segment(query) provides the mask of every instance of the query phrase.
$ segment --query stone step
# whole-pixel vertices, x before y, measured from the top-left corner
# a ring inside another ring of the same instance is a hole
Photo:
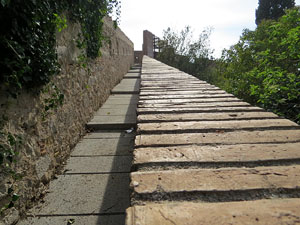
[[[214,95],[223,94],[227,94],[225,91],[221,90],[209,90],[201,89],[203,90],[198,90],[192,91],[188,90],[174,91],[167,91],[169,90],[161,91],[144,91],[140,93],[140,96],[159,96],[176,95],[200,95],[207,94]]]
[[[217,94],[213,95],[209,94],[199,94],[197,95],[162,95],[158,96],[154,95],[143,95],[139,97],[139,99],[144,101],[145,100],[167,100],[172,99],[176,100],[177,99],[182,100],[191,99],[216,98],[229,98],[234,97],[233,95],[229,94]]]
[[[137,147],[173,146],[180,145],[187,145],[196,144],[200,145],[213,144],[241,144],[264,143],[291,143],[300,141],[300,130],[267,130],[263,131],[239,131],[227,132],[221,131],[213,133],[203,133],[177,134],[144,134],[136,136],[135,145]]]
[[[293,122],[289,120],[285,119],[279,119],[273,118],[275,119],[255,120],[243,120],[221,121],[207,121],[175,122],[146,123],[142,123],[138,124],[137,132],[140,134],[148,133],[146,134],[161,133],[165,134],[168,133],[179,133],[202,132],[206,132],[226,130],[228,131],[232,130],[236,131],[237,130],[247,130],[274,129],[272,130],[285,128],[286,129],[299,129],[300,132],[300,126]]]
[[[137,108],[137,111],[138,115],[147,114],[163,114],[161,113],[167,114],[188,113],[209,113],[216,112],[214,113],[221,112],[230,112],[235,113],[242,112],[257,112],[261,111],[261,112],[265,111],[262,108],[250,106],[249,107],[239,106],[232,107],[232,106],[226,106],[204,107],[203,108],[197,107],[190,107],[186,106],[188,107],[177,108],[173,107],[169,108],[160,107],[154,108]]]
[[[300,158],[300,142],[294,143],[283,143],[275,144],[271,143],[265,144],[235,144],[225,145],[221,144],[217,145],[214,144],[210,145],[190,145],[184,146],[162,147],[135,148],[134,152],[134,159],[133,163],[134,167],[148,166],[166,167],[174,165],[173,168],[179,168],[181,164],[183,167],[215,167],[234,166],[238,167],[248,165],[250,166],[262,164],[269,165],[276,164],[292,163],[299,162]]]
[[[262,112],[243,112],[229,113],[225,112],[219,113],[189,113],[167,114],[149,114],[139,115],[137,119],[139,123],[161,122],[184,121],[215,121],[230,120],[259,119],[263,119],[278,118],[278,116],[274,114],[269,112],[265,112],[261,111]]]
[[[173,224],[196,225],[203,225],[238,224],[262,224],[266,225],[285,224],[299,224],[300,200],[296,198],[294,199],[277,199],[237,202],[215,203],[174,202],[161,204],[149,204],[138,206],[133,206],[127,210],[126,225],[169,225]]]
[[[179,109],[180,108],[184,108],[188,107],[191,108],[196,107],[194,108],[207,107],[205,108],[212,107],[230,107],[239,106],[243,107],[252,106],[248,103],[239,101],[237,102],[208,102],[200,103],[194,102],[188,103],[176,103],[156,104],[138,104],[138,107],[141,108],[175,108]]]
[[[259,167],[249,168],[231,168],[209,169],[177,169],[171,170],[135,172],[131,173],[131,188],[132,186],[135,201],[142,200],[156,201],[169,200],[188,200],[188,197],[201,200],[205,200],[210,197],[204,194],[220,196],[218,201],[243,200],[249,200],[252,194],[256,192],[258,198],[263,198],[278,195],[280,190],[287,195],[291,194],[300,197],[299,183],[300,181],[300,165],[293,165],[291,166]]]
[[[235,97],[219,98],[214,98],[214,96],[211,96],[211,98],[195,99],[167,99],[149,100],[139,100],[138,103],[139,105],[150,104],[171,104],[188,103],[199,103],[218,102],[234,102],[236,101],[241,102],[241,100]]]

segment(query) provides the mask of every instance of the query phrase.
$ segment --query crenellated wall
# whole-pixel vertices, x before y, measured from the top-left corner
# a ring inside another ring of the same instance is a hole
[[[36,95],[23,91],[17,99],[7,97],[3,91],[0,94],[0,115],[5,126],[2,133],[10,133],[23,139],[18,151],[20,152],[15,164],[15,169],[23,178],[19,181],[15,181],[1,172],[0,177],[0,208],[9,201],[7,194],[8,189],[13,183],[14,191],[21,196],[15,206],[4,213],[5,217],[0,218],[0,224],[13,224],[38,199],[44,196],[48,183],[59,172],[72,149],[86,131],[84,126],[91,118],[93,114],[105,101],[108,97],[112,88],[121,80],[134,62],[134,55],[133,44],[119,28],[115,29],[110,18],[105,18],[104,25],[104,34],[108,37],[101,49],[102,56],[94,60],[85,61],[84,51],[76,47],[76,40],[81,31],[80,24],[68,24],[67,28],[57,35],[57,49],[59,61],[61,65],[61,73],[53,78],[48,86],[43,88],[40,94]],[[57,103],[48,110],[44,110],[51,100],[56,98],[62,94],[64,95],[63,105]]]

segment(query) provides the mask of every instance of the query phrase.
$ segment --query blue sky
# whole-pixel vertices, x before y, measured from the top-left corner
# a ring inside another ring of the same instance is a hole
[[[256,28],[255,21],[255,10],[258,5],[258,0],[183,0],[121,0],[121,16],[120,27],[130,39],[134,42],[135,50],[142,50],[142,32],[147,29],[161,38],[163,30],[170,27],[176,30],[181,30],[184,26],[189,25],[192,27],[195,39],[199,35],[202,30],[207,27],[212,27],[213,31],[211,37],[211,48],[215,50],[214,57],[220,57],[222,49],[227,48],[236,43],[242,33],[243,29],[247,28],[252,30]],[[300,0],[296,0],[296,4],[300,6]]]

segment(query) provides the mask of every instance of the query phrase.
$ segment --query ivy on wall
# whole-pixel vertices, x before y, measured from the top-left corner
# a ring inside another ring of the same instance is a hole
[[[102,44],[104,37],[102,33],[103,22],[102,21],[103,17],[115,11],[118,19],[120,11],[120,2],[116,0],[65,0],[61,1],[49,0],[0,0],[0,81],[0,90],[3,94],[3,88],[10,96],[17,97],[21,90],[24,89],[34,93],[42,92],[47,93],[49,97],[44,100],[44,109],[42,114],[43,118],[49,114],[51,109],[55,109],[63,103],[64,97],[63,93],[54,84],[50,82],[52,76],[56,75],[60,72],[60,67],[58,63],[56,49],[56,33],[66,28],[68,19],[81,24],[83,37],[83,41],[79,47],[86,48],[86,57],[95,58],[99,56],[99,50]],[[9,120],[3,116],[0,120],[0,175],[3,175],[9,179],[11,183],[7,191],[7,200],[4,205],[1,202],[0,209],[0,217],[6,209],[13,207],[19,198],[14,182],[22,177],[15,170],[19,152],[22,147],[22,138],[4,129],[4,125]],[[67,16],[60,16],[67,14]]]
[[[103,17],[115,10],[119,17],[120,7],[120,2],[116,0],[67,0],[63,1],[47,0],[0,0],[0,46],[1,50],[0,57],[0,72],[1,70],[0,84],[5,86],[5,88],[12,96],[16,97],[19,91],[24,88],[32,90],[37,90],[50,81],[51,76],[59,73],[59,65],[57,61],[57,56],[55,48],[55,35],[57,30],[59,31],[65,27],[65,19],[58,16],[63,12],[68,12],[68,17],[81,24],[87,48],[87,57],[95,58],[99,55],[99,51],[103,37],[102,33]]]

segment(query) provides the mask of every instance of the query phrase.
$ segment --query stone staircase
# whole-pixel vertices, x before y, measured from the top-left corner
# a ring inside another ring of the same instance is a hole
[[[141,79],[140,99],[138,103],[138,121],[131,178],[131,207],[127,209],[126,225],[176,225],[252,224],[300,224],[300,128],[297,124],[257,107],[252,106],[216,87],[187,74],[159,62],[144,55]]]

